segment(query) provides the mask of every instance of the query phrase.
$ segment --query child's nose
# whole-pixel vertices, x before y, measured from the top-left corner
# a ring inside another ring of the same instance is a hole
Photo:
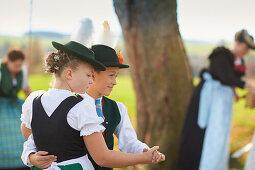
[[[93,79],[91,77],[89,83],[90,84],[94,83],[93,82]]]
[[[116,78],[113,82],[113,85],[117,85],[117,83]]]

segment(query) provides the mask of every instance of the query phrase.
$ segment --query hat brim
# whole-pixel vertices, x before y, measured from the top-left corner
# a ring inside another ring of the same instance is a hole
[[[109,67],[114,67],[125,68],[129,68],[129,65],[122,64],[112,63],[104,63],[104,66]]]
[[[255,49],[255,46],[252,46],[248,45],[249,48],[253,50]]]
[[[53,47],[57,49],[57,50],[61,50],[66,52],[71,55],[75,56],[84,61],[90,64],[94,67],[95,70],[101,71],[105,71],[106,69],[106,68],[103,64],[99,62],[94,59],[92,59],[88,57],[87,56],[80,53],[64,45],[54,41],[52,43]]]

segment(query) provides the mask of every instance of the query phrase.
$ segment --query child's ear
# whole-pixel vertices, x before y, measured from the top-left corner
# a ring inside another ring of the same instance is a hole
[[[93,72],[92,76],[92,80],[95,81],[95,72]]]
[[[5,62],[6,60],[8,64],[10,61],[10,60],[7,56],[5,60]]]
[[[97,76],[98,77],[100,73],[100,71],[94,71],[92,76],[93,80],[94,82]]]
[[[72,78],[72,69],[71,68],[67,68],[66,70],[65,68],[65,76],[67,80],[71,80]]]

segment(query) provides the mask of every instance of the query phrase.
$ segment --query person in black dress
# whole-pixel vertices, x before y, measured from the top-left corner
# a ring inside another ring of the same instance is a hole
[[[243,60],[244,56],[249,53],[249,49],[254,49],[255,47],[253,37],[249,35],[246,30],[242,30],[236,33],[234,46],[232,50],[224,47],[219,47],[215,48],[209,56],[209,68],[201,70],[200,76],[201,80],[199,84],[194,90],[190,100],[190,103],[187,110],[186,118],[184,123],[180,146],[179,155],[177,162],[176,170],[207,170],[215,168],[219,170],[227,168],[226,161],[221,166],[219,162],[215,165],[208,165],[209,169],[204,167],[207,166],[200,167],[200,163],[202,156],[204,142],[206,134],[206,130],[209,134],[208,128],[210,125],[210,121],[208,121],[206,126],[202,127],[198,124],[200,101],[201,92],[206,81],[204,78],[204,73],[209,73],[214,81],[220,82],[218,83],[225,88],[232,88],[236,87],[243,88],[249,88],[254,93],[255,91],[251,84],[242,80],[243,73],[241,73],[235,69],[235,60]],[[222,161],[227,160],[228,158],[227,153],[221,153],[217,155],[224,155]],[[229,132],[230,127],[227,127],[226,138],[228,138]],[[225,121],[231,122],[231,118],[227,117],[225,118],[230,120]],[[210,117],[210,120],[214,115],[213,113]],[[228,105],[227,105],[224,107],[233,107]],[[227,143],[223,146],[228,145],[228,140],[227,139]],[[204,157],[210,156],[212,155],[204,155]],[[228,148],[224,151],[228,152]],[[212,158],[213,160],[218,158]],[[218,131],[217,127],[215,130]],[[212,94],[214,93],[212,90]]]

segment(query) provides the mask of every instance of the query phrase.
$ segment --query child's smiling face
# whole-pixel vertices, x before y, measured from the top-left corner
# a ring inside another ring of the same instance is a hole
[[[107,67],[106,71],[100,71],[94,72],[94,81],[92,85],[100,94],[105,96],[109,96],[114,86],[117,84],[116,79],[119,73],[119,68],[117,67]]]

